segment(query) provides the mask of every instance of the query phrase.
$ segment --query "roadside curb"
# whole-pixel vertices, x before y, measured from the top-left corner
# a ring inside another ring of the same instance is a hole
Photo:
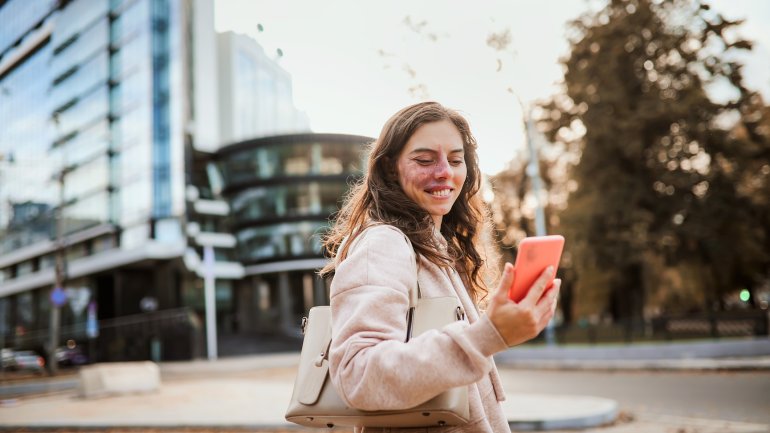
[[[597,427],[614,422],[619,416],[619,406],[617,402],[610,399],[588,396],[569,396],[526,394],[508,394],[506,399],[503,403],[504,410],[509,421],[509,425],[513,431],[577,430]]]
[[[513,368],[586,370],[704,370],[717,371],[724,370],[737,371],[766,370],[770,369],[770,338],[762,338],[716,341],[697,341],[603,346],[580,346],[566,345],[544,346],[519,346],[497,354],[494,358],[498,365]]]
[[[496,359],[497,365],[501,368],[507,368],[541,370],[581,370],[612,371],[631,371],[635,370],[642,371],[763,371],[770,370],[770,357],[761,359],[741,360],[713,360],[689,359],[645,360],[641,361],[623,360],[611,360],[607,361],[595,360],[575,360],[529,359],[525,360],[505,359]]]

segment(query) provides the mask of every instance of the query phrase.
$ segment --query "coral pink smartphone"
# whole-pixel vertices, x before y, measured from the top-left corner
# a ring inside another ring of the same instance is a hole
[[[563,237],[559,235],[528,237],[520,241],[514,266],[515,272],[514,280],[509,291],[509,298],[515,302],[520,302],[526,295],[530,288],[549,265],[554,267],[554,270],[558,269],[560,259],[565,241]],[[550,287],[554,281],[552,276],[546,287]]]

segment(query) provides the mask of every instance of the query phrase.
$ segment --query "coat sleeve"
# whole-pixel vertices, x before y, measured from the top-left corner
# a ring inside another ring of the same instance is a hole
[[[363,410],[392,410],[413,407],[453,387],[469,385],[479,380],[493,368],[491,355],[506,348],[503,339],[485,315],[471,325],[465,322],[456,322],[441,329],[428,331],[405,343],[409,288],[416,283],[416,266],[413,252],[400,231],[390,226],[375,226],[365,231],[344,260],[337,267],[331,286],[332,341],[330,353],[330,373],[332,382],[347,405]]]

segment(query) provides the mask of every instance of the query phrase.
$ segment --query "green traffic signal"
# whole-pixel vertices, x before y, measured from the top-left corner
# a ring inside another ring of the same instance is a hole
[[[746,289],[741,290],[741,291],[739,296],[741,301],[746,302],[748,302],[750,298],[750,292]]]

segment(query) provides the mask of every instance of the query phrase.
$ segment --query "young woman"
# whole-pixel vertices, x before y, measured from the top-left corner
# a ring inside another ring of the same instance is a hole
[[[536,337],[553,315],[560,285],[558,278],[548,291],[545,285],[553,270],[548,268],[521,302],[515,303],[506,296],[513,279],[513,265],[506,263],[495,292],[488,295],[484,280],[486,255],[480,239],[487,217],[478,194],[481,180],[477,161],[476,142],[464,117],[434,102],[423,102],[401,109],[386,122],[378,139],[373,143],[364,180],[354,186],[324,244],[333,259],[321,274],[334,276],[331,285],[332,345],[330,352],[330,373],[334,387],[349,406],[364,410],[383,410],[413,407],[453,387],[468,386],[470,421],[467,425],[433,429],[429,431],[464,432],[510,432],[500,404],[505,395],[491,355]],[[404,342],[410,288],[415,288],[415,268],[422,297],[456,296],[466,312],[466,319]],[[487,310],[479,313],[478,305],[483,300]]]

